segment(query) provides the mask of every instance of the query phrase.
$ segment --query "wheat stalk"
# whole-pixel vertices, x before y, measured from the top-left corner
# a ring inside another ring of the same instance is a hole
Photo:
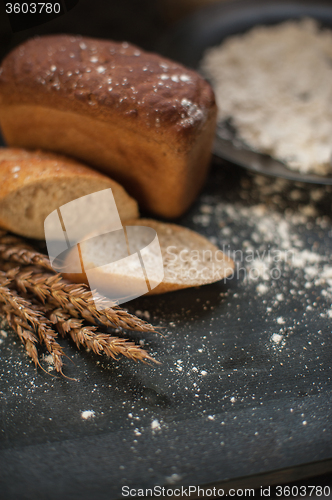
[[[155,329],[152,325],[120,308],[116,306],[111,308],[107,308],[100,311],[96,309],[95,300],[92,294],[88,289],[86,285],[79,285],[71,284],[62,278],[60,274],[55,275],[39,274],[35,274],[30,270],[24,272],[17,268],[8,271],[8,275],[15,281],[17,288],[25,293],[28,291],[33,294],[43,303],[49,301],[73,314],[76,318],[78,314],[91,323],[108,327],[151,332],[156,333]],[[98,297],[99,304],[103,304],[104,298]]]
[[[58,372],[62,373],[63,362],[62,361],[63,351],[61,347],[55,339],[58,334],[49,327],[50,321],[43,316],[42,312],[38,311],[26,298],[19,296],[15,290],[11,290],[8,286],[11,282],[6,273],[0,271],[0,301],[4,306],[8,323],[18,335],[23,342],[29,355],[30,355],[36,364],[39,364],[38,359],[38,355],[35,348],[38,339],[35,334],[36,332],[40,342],[45,344],[46,348],[51,354],[53,358],[55,367]]]
[[[0,259],[7,261],[13,261],[19,264],[26,265],[36,265],[49,271],[54,272],[49,260],[44,254],[37,252],[31,247],[21,239],[17,237],[5,234],[4,235],[2,230],[0,233]]]
[[[109,336],[109,335],[101,333],[96,333],[96,327],[84,327],[79,329],[71,329],[69,333],[76,344],[79,348],[80,344],[93,351],[97,354],[103,353],[115,359],[119,355],[123,355],[132,360],[145,362],[152,361],[159,364],[156,360],[149,355],[146,351],[138,346],[133,342],[123,338]]]
[[[142,331],[157,332],[153,326],[117,306],[106,308],[100,311],[96,309],[95,300],[101,307],[106,299],[98,295],[94,297],[86,285],[78,285],[70,283],[54,272],[47,257],[37,252],[23,240],[0,230],[0,266],[3,270],[0,274],[0,303],[10,325],[18,335],[23,343],[27,352],[36,365],[40,366],[36,346],[38,342],[44,344],[53,357],[56,370],[63,375],[62,368],[63,349],[56,340],[58,332],[61,336],[69,335],[78,347],[82,346],[98,354],[104,354],[115,359],[119,355],[123,355],[132,360],[146,362],[151,361],[158,363],[145,350],[130,340],[99,332],[96,326],[86,325],[84,321],[107,327]],[[20,265],[13,268],[13,263]],[[28,293],[35,298],[28,297]]]
[[[35,344],[37,344],[38,340],[31,327],[25,322],[24,322],[20,316],[16,315],[14,311],[7,305],[1,304],[0,310],[5,316],[7,320],[9,326],[16,332],[23,344],[26,350],[28,355],[31,357],[35,364],[41,367],[38,357],[38,352]]]
[[[105,326],[156,333],[155,328],[150,324],[117,306],[111,307],[98,311],[95,306],[96,301],[101,306],[106,305],[106,299],[96,294],[94,298],[86,285],[75,285],[71,284],[62,278],[60,274],[54,275],[48,275],[44,273],[39,276],[39,280],[36,276],[30,290],[44,302],[51,297],[59,305],[70,310],[76,310],[88,321],[94,324],[102,323]],[[4,231],[0,231],[0,259],[7,261],[12,261],[22,265],[35,266],[41,267],[54,274],[54,271],[48,259],[44,254],[35,251],[22,239],[15,236],[8,235]],[[21,285],[23,289],[29,287],[28,281],[21,279]]]
[[[71,317],[67,310],[60,308],[54,309],[51,304],[38,304],[38,309],[34,303],[20,296],[13,290],[8,287],[12,282],[12,277],[8,277],[6,273],[0,271],[0,300],[3,304],[3,309],[6,314],[7,321],[20,338],[33,361],[40,366],[36,346],[38,339],[34,332],[38,332],[39,342],[43,342],[53,358],[55,370],[63,375],[62,368],[63,364],[62,360],[63,350],[55,339],[57,334],[48,324],[53,324],[62,336],[69,334],[78,347],[83,346],[98,354],[104,354],[115,359],[119,354],[133,360],[145,362],[150,361],[157,363],[146,351],[132,341],[107,334],[98,332],[96,326],[83,326],[83,320]]]
[[[159,364],[156,360],[149,355],[146,351],[132,341],[107,334],[98,332],[96,326],[83,326],[83,320],[71,317],[67,311],[61,308],[50,311],[49,316],[50,320],[56,327],[59,332],[62,336],[69,334],[76,344],[78,348],[82,345],[87,348],[98,354],[102,353],[114,359],[119,355],[123,355],[126,357],[135,361],[152,361]]]

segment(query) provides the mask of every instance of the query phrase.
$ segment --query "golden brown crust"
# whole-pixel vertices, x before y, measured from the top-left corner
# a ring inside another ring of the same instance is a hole
[[[10,146],[49,150],[75,157],[109,175],[121,184],[147,210],[162,217],[175,218],[183,214],[194,200],[203,184],[208,170],[216,119],[216,108],[213,91],[209,84],[195,72],[160,56],[148,53],[128,44],[64,35],[54,35],[30,40],[17,48],[5,58],[0,69],[0,122],[5,139]]]
[[[120,217],[124,221],[129,218],[139,216],[137,204],[135,200],[129,196],[121,186],[111,179],[74,160],[64,156],[40,151],[29,151],[13,148],[0,148],[0,226],[15,233],[32,238],[44,239],[44,221],[48,214],[62,205],[79,197],[98,191],[111,188],[116,202]]]
[[[3,61],[0,76],[0,91],[6,103],[26,103],[57,108],[64,110],[70,109],[75,112],[107,121],[116,114],[132,128],[143,127],[150,129],[157,136],[172,130],[178,135],[184,136],[193,141],[192,130],[199,130],[206,120],[208,111],[215,103],[214,94],[209,84],[195,72],[159,55],[146,52],[131,44],[67,35],[53,35],[31,39],[12,51]]]
[[[35,183],[50,179],[55,182],[60,179],[69,180],[74,179],[78,182],[83,177],[91,182],[98,180],[102,181],[106,187],[113,187],[117,184],[109,178],[71,158],[60,155],[38,150],[36,151],[29,151],[17,148],[0,148],[0,198],[6,197],[6,195],[24,187]]]
[[[66,112],[39,106],[13,105],[1,108],[0,118],[7,143],[22,148],[40,148],[66,154],[79,159],[109,175],[118,182],[146,209],[163,217],[175,218],[181,215],[195,199],[205,179],[210,157],[210,146],[214,133],[214,121],[211,119],[187,154],[179,154],[170,147],[170,141],[156,144],[149,134],[142,134],[140,129],[129,131],[121,127],[119,122],[106,123],[89,117],[84,117],[70,111]]]

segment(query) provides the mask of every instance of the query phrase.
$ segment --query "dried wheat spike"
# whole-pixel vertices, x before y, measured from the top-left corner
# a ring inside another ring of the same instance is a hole
[[[56,370],[62,374],[62,361],[63,351],[60,345],[55,341],[57,334],[49,325],[53,323],[60,334],[64,335],[69,333],[77,345],[82,345],[98,354],[103,353],[114,358],[120,354],[136,361],[151,361],[158,363],[143,349],[132,341],[98,332],[96,327],[83,325],[83,318],[95,325],[101,324],[107,327],[156,332],[153,326],[141,319],[116,306],[99,311],[96,308],[92,294],[85,285],[77,285],[71,284],[62,278],[60,274],[54,275],[53,270],[46,256],[35,251],[21,239],[0,230],[0,259],[6,272],[0,272],[0,302],[4,303],[7,310],[7,315],[13,328],[18,334],[24,344],[29,356],[40,366],[35,344],[38,340],[33,331],[38,333],[40,341],[44,343],[53,357]],[[31,301],[17,295],[16,291],[9,289],[8,285],[17,289],[25,295],[29,292],[41,302],[37,306]],[[27,266],[25,272],[20,268],[13,268],[12,262]],[[101,305],[105,299],[99,296],[98,301]],[[34,341],[28,335],[34,335]],[[42,267],[47,272],[41,272]]]
[[[0,259],[8,261],[13,261],[20,264],[25,265],[36,265],[49,271],[54,272],[48,258],[43,254],[37,252],[23,240],[15,236],[1,234],[2,233],[0,230]]]
[[[136,361],[139,360],[144,362],[149,361],[153,361],[157,363],[145,350],[131,341],[106,334],[98,333],[96,327],[83,326],[83,320],[78,318],[78,310],[74,309],[75,316],[73,318],[73,311],[62,307],[55,308],[47,299],[47,293],[41,293],[36,284],[35,279],[40,284],[40,277],[34,277],[30,272],[21,272],[17,269],[13,269],[7,273],[11,279],[13,279],[23,293],[37,291],[36,294],[38,298],[43,300],[43,304],[38,307],[44,311],[45,315],[49,315],[49,320],[53,323],[62,335],[69,333],[76,343],[81,344],[97,353],[103,352],[108,356],[115,357],[120,354]],[[44,334],[43,340],[46,344],[47,339],[52,342],[52,335],[45,336],[45,328],[41,328],[41,333]],[[55,354],[57,350],[54,345],[52,349]],[[50,278],[57,278],[57,275]],[[54,296],[50,294],[51,299]]]
[[[62,373],[63,361],[62,363],[63,350],[56,340],[57,334],[50,326],[50,322],[40,311],[35,309],[31,303],[26,299],[18,295],[15,291],[8,288],[11,282],[11,278],[9,277],[9,273],[0,272],[0,301],[7,307],[7,314],[11,314],[21,319],[20,326],[27,330],[32,330],[37,333],[41,343],[44,343],[47,349],[53,357],[55,367],[58,372]],[[16,319],[13,324],[18,324]],[[14,328],[16,332],[18,330]]]
[[[6,272],[16,267],[17,267],[17,263],[11,261],[3,260],[2,260],[0,256],[0,269],[4,272]]]
[[[2,304],[0,310],[5,316],[9,325],[15,332],[19,337],[23,344],[28,354],[32,359],[36,365],[41,366],[39,362],[37,350],[35,344],[37,344],[38,340],[36,336],[31,327],[18,316],[15,313],[10,307],[10,306]]]
[[[155,329],[152,325],[120,308],[116,306],[98,311],[95,306],[95,300],[97,300],[101,306],[105,299],[101,296],[94,299],[91,293],[85,285],[75,285],[71,284],[62,278],[60,274],[54,275],[40,274],[38,284],[34,276],[34,282],[29,289],[36,295],[44,302],[48,298],[52,297],[59,306],[72,310],[75,309],[87,320],[94,324],[99,323],[114,328],[119,328],[149,332],[157,333]],[[11,236],[0,230],[0,259],[14,261],[24,265],[39,266],[53,273],[54,271],[50,264],[48,258],[44,255],[35,251],[21,239],[15,236]],[[27,279],[21,279],[21,285],[23,289],[28,287]],[[32,286],[35,290],[31,290]]]
[[[91,293],[85,285],[74,285],[69,283],[59,275],[51,276],[41,274],[38,286],[39,298],[44,301],[51,294],[58,304],[64,307],[68,301],[89,321],[95,323],[96,320],[106,326],[152,332],[157,333],[153,326],[122,309],[117,306],[99,311],[96,310],[94,300]],[[0,258],[4,260],[10,260],[25,265],[39,266],[53,273],[54,271],[49,262],[48,258],[44,255],[35,251],[21,239],[7,234],[0,230]],[[96,299],[101,305],[104,299],[103,296]],[[53,290],[44,290],[51,287]],[[44,280],[45,286],[42,286]],[[22,279],[21,283],[24,288]],[[12,246],[16,244],[16,248]]]
[[[70,329],[69,334],[72,338],[78,347],[82,345],[88,349],[90,349],[97,354],[103,353],[114,359],[119,355],[123,355],[132,360],[137,361],[141,361],[145,363],[148,361],[152,361],[159,364],[156,360],[149,355],[146,351],[138,346],[133,342],[122,338],[109,336],[111,335],[96,332],[97,327],[84,327],[77,329]]]
[[[70,284],[59,275],[49,275],[45,273],[39,274],[34,274],[30,271],[22,272],[18,269],[8,270],[8,275],[14,280],[18,289],[24,292],[28,291],[33,294],[43,303],[50,301],[71,313],[75,318],[78,314],[92,324],[101,324],[108,327],[152,332],[156,333],[155,329],[152,325],[120,308],[117,306],[99,311],[96,308],[92,294],[85,285]],[[103,298],[99,298],[99,302],[102,302]]]
[[[156,360],[149,355],[145,350],[138,346],[133,342],[129,340],[97,332],[97,328],[92,326],[83,326],[83,320],[72,318],[66,310],[59,308],[49,313],[49,318],[55,325],[61,335],[64,336],[69,333],[76,344],[78,348],[82,345],[98,354],[103,353],[115,359],[118,354],[123,355],[135,361],[152,361],[159,364]]]

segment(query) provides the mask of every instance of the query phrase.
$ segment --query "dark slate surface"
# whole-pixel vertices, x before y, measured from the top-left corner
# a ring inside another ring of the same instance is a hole
[[[332,458],[331,395],[331,332],[329,314],[330,298],[317,299],[326,284],[305,288],[307,280],[301,270],[284,267],[280,281],[268,282],[269,290],[263,295],[256,292],[260,281],[245,283],[241,277],[226,282],[158,297],[142,298],[126,305],[130,311],[149,311],[153,324],[164,327],[164,336],[131,334],[133,338],[144,340],[147,348],[163,365],[150,367],[124,360],[110,361],[76,349],[69,341],[61,341],[67,355],[74,363],[66,360],[65,375],[78,378],[78,382],[51,377],[32,366],[13,333],[2,336],[0,386],[1,409],[0,498],[34,498],[37,491],[45,498],[92,498],[95,493],[100,499],[120,498],[122,484],[138,488],[156,485],[203,484],[224,481]],[[204,192],[193,208],[180,222],[209,236],[220,235],[220,220],[215,214],[218,203],[233,205],[239,210],[262,204],[280,214],[303,207],[303,200],[310,199],[311,186],[296,186],[302,197],[302,203],[288,200],[295,186],[287,184],[276,205],[270,202],[255,178],[232,166],[215,164]],[[321,200],[315,206],[319,217],[325,215],[325,230],[318,225],[316,216],[297,229],[308,250],[317,252],[324,257],[324,267],[329,263],[332,230],[330,188],[325,186]],[[236,251],[252,234],[254,229],[237,217],[226,221],[240,239],[230,247]],[[208,225],[202,226],[199,221],[207,202],[214,208]],[[273,334],[283,334],[283,341],[280,345],[270,341]],[[87,410],[95,411],[95,417],[84,420],[80,414]],[[286,299],[276,303],[275,297],[282,289]],[[276,324],[276,317],[285,317],[285,325]],[[250,199],[243,201],[244,193],[248,193]],[[293,288],[302,293],[291,294]]]
[[[332,469],[331,380],[331,296],[328,282],[320,279],[320,273],[330,265],[332,227],[331,210],[331,189],[315,187],[287,182],[276,190],[273,178],[265,181],[229,164],[215,162],[206,188],[192,209],[178,222],[212,238],[231,252],[241,249],[245,255],[246,241],[261,255],[271,246],[278,249],[283,244],[279,234],[272,236],[282,217],[290,221],[289,230],[308,251],[319,255],[321,260],[304,266],[317,267],[318,272],[310,279],[302,267],[280,264],[281,276],[279,280],[246,280],[244,274],[226,282],[158,297],[142,298],[126,305],[131,312],[149,311],[153,325],[163,327],[164,337],[131,333],[131,337],[141,341],[163,365],[157,366],[136,365],[127,360],[110,361],[76,349],[70,341],[60,340],[67,355],[65,374],[79,381],[51,377],[33,367],[15,335],[2,329],[0,337],[0,499],[7,499],[111,499],[120,498],[123,484],[134,488],[222,483],[232,479],[234,484],[263,484],[262,473],[275,482],[274,471],[283,470],[277,481],[296,479]],[[268,230],[264,241],[264,229],[257,233],[257,218],[253,219],[253,207],[263,207],[263,217],[271,217],[271,235]],[[94,410],[94,418],[82,420],[82,411]],[[140,30],[136,38],[143,41],[148,37]],[[274,335],[282,335],[281,343],[272,341]],[[267,288],[263,294],[259,286],[265,284]],[[80,8],[87,7],[87,1],[82,1]],[[13,44],[24,38],[23,32]],[[304,209],[313,206],[312,214]],[[284,300],[275,299],[282,293]],[[296,224],[297,211],[301,216]]]

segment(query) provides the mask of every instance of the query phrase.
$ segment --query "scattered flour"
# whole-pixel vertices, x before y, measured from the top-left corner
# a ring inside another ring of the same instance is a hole
[[[54,362],[54,358],[53,358],[52,354],[45,355],[44,353],[43,359],[48,365],[48,370],[49,372],[54,370],[55,368]]]
[[[238,274],[243,270],[245,283],[256,282],[256,290],[261,296],[267,293],[272,281],[281,278],[285,270],[290,269],[302,270],[308,280],[312,280],[321,274],[321,263],[326,262],[328,258],[314,250],[303,249],[304,244],[298,232],[298,226],[306,224],[309,217],[303,213],[289,211],[285,214],[278,212],[266,204],[260,204],[249,207],[238,204],[218,203],[215,210],[217,219],[231,221],[236,224],[247,224],[250,231],[250,237],[244,240],[240,248],[238,238],[232,232],[230,226],[221,229],[220,239],[223,241],[222,250],[236,261]],[[283,300],[280,294],[278,300]],[[230,249],[236,247],[234,251]],[[228,246],[225,241],[229,242]]]
[[[151,429],[154,431],[160,430],[161,428],[160,421],[159,423],[158,419],[154,419],[151,423]]]
[[[146,311],[136,310],[135,313],[135,315],[143,318],[148,321],[151,319],[151,315],[150,315],[149,311],[145,310]]]
[[[263,317],[274,319],[274,325],[278,325],[279,329],[270,331],[268,338],[271,346],[275,349],[283,349],[294,328],[294,310],[297,317],[311,318],[318,306],[320,316],[332,318],[332,263],[329,240],[332,235],[332,222],[328,215],[331,205],[332,186],[319,187],[301,183],[295,183],[282,179],[251,175],[242,178],[238,187],[236,200],[231,195],[229,202],[226,195],[222,200],[219,194],[202,196],[201,201],[200,212],[211,217],[211,232],[214,231],[217,245],[222,249],[224,253],[235,261],[234,276],[226,279],[235,279],[239,294],[247,293],[249,301],[260,299]],[[288,197],[295,189],[297,192],[296,196]],[[191,371],[199,371],[195,366]]]
[[[279,334],[273,334],[271,338],[271,341],[277,344],[279,344],[283,339],[283,335]]]
[[[178,483],[182,478],[182,476],[178,474],[175,473],[170,476],[167,476],[166,479],[166,483],[172,485]]]
[[[256,288],[257,292],[261,295],[267,293],[269,291],[269,287],[266,285],[262,283],[260,283]]]
[[[85,420],[90,419],[95,417],[95,412],[92,410],[85,410],[87,411],[82,411],[81,414],[81,418]]]

